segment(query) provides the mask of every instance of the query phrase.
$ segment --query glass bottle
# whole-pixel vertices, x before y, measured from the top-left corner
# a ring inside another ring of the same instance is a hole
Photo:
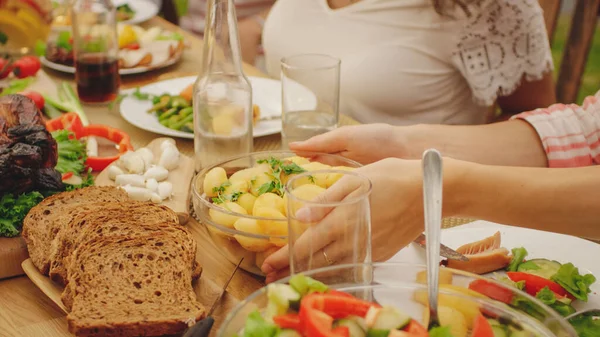
[[[242,63],[235,8],[232,0],[209,0],[208,6],[204,40],[202,72],[197,79],[194,88],[193,106],[194,110],[195,156],[195,167],[197,171],[207,166],[229,157],[247,154],[253,150],[252,112],[252,90],[249,81],[242,71]]]
[[[116,9],[111,0],[73,0],[71,13],[72,17],[73,42],[75,65],[75,73],[78,95],[82,102],[89,103],[106,103],[115,100],[118,94],[120,84],[118,50],[118,43],[116,13]]]

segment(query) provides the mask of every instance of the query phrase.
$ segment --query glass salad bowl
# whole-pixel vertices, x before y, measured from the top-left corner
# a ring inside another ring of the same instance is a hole
[[[333,328],[347,326],[351,337],[381,336],[388,337],[415,337],[415,326],[427,327],[429,312],[427,304],[426,266],[397,263],[375,263],[369,264],[341,265],[314,270],[281,280],[257,291],[235,307],[227,316],[217,332],[217,337],[258,336],[272,337],[267,333],[257,332],[257,329],[271,330],[275,325],[289,327],[303,326],[305,330],[314,325],[308,309],[298,316],[294,315],[300,306],[302,312],[316,302],[321,304],[313,306],[334,317]],[[576,332],[567,321],[539,301],[514,287],[480,276],[448,268],[442,268],[440,276],[440,291],[438,301],[438,312],[441,325],[449,333],[442,336],[463,337],[480,337],[484,336],[503,337],[576,337]],[[355,312],[359,306],[348,300],[322,297],[322,302],[311,301],[306,293],[324,291],[318,283],[311,283],[311,279],[319,281],[329,288],[330,296],[340,296],[331,290],[339,291],[352,295],[359,300],[381,305],[383,309],[373,315],[373,309],[364,310],[359,314]],[[481,320],[488,323],[493,334],[481,334],[484,329]],[[281,330],[280,336],[300,336],[289,329]],[[293,317],[303,320],[298,324],[294,323]],[[345,316],[349,313],[363,318]],[[391,331],[381,334],[382,329]]]
[[[236,264],[244,258],[241,268],[256,275],[263,275],[259,269],[266,257],[287,244],[288,238],[287,202],[284,191],[285,184],[290,177],[305,171],[318,171],[333,168],[337,170],[349,170],[362,166],[358,163],[337,155],[310,153],[303,153],[303,158],[289,151],[265,151],[232,158],[205,168],[194,177],[192,184],[192,199],[195,216],[205,227],[209,236],[215,245],[227,259]],[[326,188],[336,181],[336,177],[316,173],[310,183]],[[274,169],[280,173],[274,175]]]

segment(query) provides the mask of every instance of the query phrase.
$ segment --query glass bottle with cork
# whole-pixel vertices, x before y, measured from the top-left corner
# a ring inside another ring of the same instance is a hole
[[[210,0],[208,4],[203,53],[203,64],[202,71],[195,83],[193,101],[194,115],[195,167],[196,171],[229,157],[248,154],[253,150],[252,109],[252,90],[249,81],[243,72],[235,9],[234,5],[232,0]]]
[[[74,0],[71,8],[75,65],[75,73],[78,95],[82,102],[89,103],[107,103],[115,100],[118,94],[120,84],[118,50],[118,44],[116,14],[116,9],[111,0]]]

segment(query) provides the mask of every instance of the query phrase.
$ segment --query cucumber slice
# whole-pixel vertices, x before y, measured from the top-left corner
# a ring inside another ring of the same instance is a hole
[[[559,262],[551,260],[545,259],[533,259],[525,262],[519,265],[517,271],[524,272],[539,276],[544,278],[549,279],[558,272],[561,266]]]
[[[352,316],[344,319],[341,319],[335,323],[335,327],[342,326],[348,327],[349,331],[349,337],[367,337],[367,329],[366,324],[362,318]]]
[[[390,330],[374,329],[369,329],[367,333],[367,337],[388,337]]]
[[[282,329],[277,335],[276,337],[302,337],[301,334],[294,330],[290,329]]]
[[[506,330],[507,330],[504,326],[498,325],[494,325],[492,324],[491,326],[494,337],[509,337]]]
[[[372,329],[377,330],[392,330],[396,329],[400,330],[410,323],[411,317],[403,313],[394,307],[385,306],[380,309],[376,308],[371,308],[367,314],[366,322],[368,326]]]
[[[269,304],[273,303],[277,307],[281,309],[285,312],[289,308],[293,306],[298,306],[301,298],[300,294],[290,286],[286,284],[274,284],[269,285],[267,289],[267,296],[269,300]]]

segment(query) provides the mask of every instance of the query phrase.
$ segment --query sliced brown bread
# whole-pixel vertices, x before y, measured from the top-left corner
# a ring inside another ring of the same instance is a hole
[[[77,215],[65,226],[59,230],[53,241],[50,256],[50,264],[49,275],[52,280],[64,286],[67,282],[66,268],[64,262],[81,241],[91,239],[98,234],[102,235],[104,230],[109,228],[119,234],[119,224],[125,222],[134,222],[147,224],[164,223],[178,223],[178,218],[177,214],[167,207],[147,202],[129,201],[125,203],[99,203],[99,210],[95,210],[83,212]],[[94,227],[92,232],[85,230],[89,227]],[[83,231],[83,236],[79,236]],[[136,227],[127,227],[133,229]]]
[[[115,237],[122,237],[133,238],[137,237],[161,235],[180,245],[186,252],[188,261],[186,265],[192,274],[192,278],[200,276],[197,273],[198,265],[195,258],[197,247],[195,241],[188,230],[182,226],[172,223],[141,223],[137,221],[129,221],[125,222],[118,222],[98,223],[88,226],[82,231],[74,245],[78,248],[75,251],[83,249],[90,242],[100,238],[109,239]],[[72,306],[74,298],[80,291],[86,290],[80,287],[76,289],[76,285],[71,283],[71,279],[76,279],[80,277],[81,271],[71,266],[75,258],[73,253],[64,261],[67,268],[68,281],[62,296],[62,301],[69,310]],[[161,250],[160,245],[156,249]]]
[[[192,272],[189,266],[190,253],[187,247],[167,233],[153,233],[152,235],[140,236],[134,238],[122,236],[98,237],[80,246],[74,251],[69,269],[70,285],[75,285],[77,292],[73,302],[72,310],[67,317],[69,330],[77,336],[156,336],[181,333],[191,324],[204,317],[206,311],[197,301],[192,285]]]
[[[22,235],[26,242],[30,257],[35,266],[39,269],[42,274],[47,275],[49,270],[52,240],[57,234],[59,229],[69,222],[71,218],[82,212],[97,209],[93,203],[98,202],[119,202],[128,200],[127,194],[122,190],[115,187],[88,187],[68,192],[63,192],[47,198],[31,209],[24,220]]]

